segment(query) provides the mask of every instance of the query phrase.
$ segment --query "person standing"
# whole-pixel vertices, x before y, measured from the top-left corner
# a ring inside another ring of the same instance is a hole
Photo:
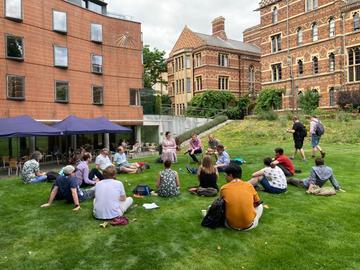
[[[165,134],[165,137],[162,143],[162,149],[161,160],[164,161],[169,160],[173,163],[177,162],[177,157],[176,150],[177,146],[175,141],[172,137],[172,136],[171,132],[167,131]]]
[[[299,151],[303,161],[305,161],[306,160],[305,153],[303,149],[304,138],[305,138],[307,134],[305,126],[302,124],[297,116],[294,116],[293,119],[293,124],[292,129],[288,129],[287,132],[292,133],[294,142],[295,150],[294,155],[289,159],[294,159],[298,151]]]
[[[313,116],[311,117],[310,126],[311,141],[312,147],[312,158],[315,158],[316,152],[319,151],[321,155],[321,159],[325,157],[325,153],[322,149],[319,144],[322,135],[321,133],[320,135],[318,130],[320,125],[322,126],[321,122],[320,121],[317,117],[318,116]]]

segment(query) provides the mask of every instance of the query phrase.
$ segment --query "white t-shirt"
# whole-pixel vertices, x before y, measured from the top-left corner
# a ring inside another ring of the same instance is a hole
[[[96,165],[99,165],[99,167],[102,171],[106,169],[109,166],[113,165],[109,157],[108,156],[104,156],[100,154],[100,155],[97,156],[95,162]]]
[[[107,179],[101,181],[96,184],[95,189],[95,196],[93,214],[98,219],[112,219],[120,215],[121,208],[120,207],[120,196],[125,195],[125,191],[122,182],[115,180],[111,179]]]
[[[286,177],[283,171],[277,166],[273,167],[275,168],[270,167],[266,167],[262,170],[264,174],[264,175],[268,180],[270,185],[273,187],[281,189],[286,189],[287,187],[287,182]]]

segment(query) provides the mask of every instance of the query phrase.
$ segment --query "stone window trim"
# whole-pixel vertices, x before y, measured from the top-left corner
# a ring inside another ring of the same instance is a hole
[[[297,62],[297,74],[300,78],[304,73],[304,61],[302,59],[298,59]]]
[[[195,53],[194,56],[194,67],[198,67],[202,66],[202,55],[200,51],[199,53]]]
[[[221,90],[229,90],[229,84],[230,80],[229,76],[225,76],[221,75],[219,76],[218,77],[218,89]]]
[[[355,12],[352,14],[353,20],[353,31],[359,31],[360,29],[360,16],[359,12]]]
[[[55,80],[54,83],[54,102],[57,103],[69,103],[69,89],[70,85],[69,81],[63,80]],[[66,83],[67,85],[67,87],[66,100],[61,100],[57,99],[57,84],[59,83]]]
[[[229,54],[220,52],[219,54],[218,52],[218,65],[222,67],[228,67],[230,66],[229,59]]]
[[[319,74],[319,56],[315,55],[311,57],[312,69],[312,73],[313,75],[318,74]]]
[[[55,32],[66,35],[68,30],[68,21],[67,17],[68,19],[67,12],[65,11],[58,10],[56,9],[52,9],[52,30]],[[65,28],[67,29],[57,29],[55,23],[55,16],[56,12],[59,13],[64,13],[65,15],[66,24]]]
[[[328,52],[329,69],[329,72],[335,72],[336,68],[336,56],[334,52],[332,51],[330,52]]]
[[[100,106],[104,105],[104,89],[103,85],[97,85],[93,84],[91,85],[92,99],[92,104],[95,105]],[[96,88],[100,88],[98,89],[102,91],[100,93],[101,95],[101,99],[99,101],[95,101],[95,97],[94,92]]]
[[[274,5],[271,10],[273,11],[271,11],[272,19],[272,24],[274,24],[278,23],[279,13],[279,7],[278,5]]]
[[[282,64],[280,63],[275,63],[270,65],[271,75],[271,81],[274,82],[281,81],[282,79]]]
[[[330,17],[328,21],[329,25],[329,37],[331,38],[336,36],[336,22],[334,17]]]
[[[297,46],[302,46],[303,44],[303,29],[300,27],[298,27],[296,32],[297,36]]]
[[[347,72],[348,74],[347,79],[347,83],[359,83],[360,81],[360,45],[353,47],[347,47],[346,52],[347,50]]]
[[[195,79],[195,90],[198,91],[202,90],[203,89],[202,80],[202,76],[200,75],[201,76],[196,76]]]
[[[11,34],[5,34],[5,56],[8,60],[9,59],[21,62],[24,61],[25,57],[25,50],[24,37],[22,36],[18,36]],[[9,54],[8,47],[8,39],[9,37],[20,38],[22,42],[22,57],[17,57],[7,55]]]
[[[336,107],[336,92],[337,92],[335,87],[334,86],[330,86],[329,85],[328,90],[329,106],[332,107]]]
[[[280,33],[278,33],[271,36],[270,35],[271,49],[271,53],[276,53],[281,51],[282,49],[282,34]]]
[[[312,42],[315,42],[319,40],[319,30],[317,22],[313,22],[311,26],[311,34]]]
[[[308,12],[315,10],[319,8],[318,1],[319,0],[305,0],[305,11]]]
[[[25,88],[26,90],[25,83],[25,77],[24,75],[6,74],[6,95],[8,100],[24,101],[25,99]],[[22,91],[22,96],[16,97],[9,95],[9,80],[11,79],[14,78],[21,79],[22,81],[22,88],[21,93]]]
[[[23,20],[24,15],[23,4],[23,0],[20,0],[20,9],[21,7],[20,16],[18,17],[12,16],[8,14],[7,15],[7,10],[8,2],[12,1],[10,0],[4,0],[4,17],[7,19],[17,22],[22,22]]]

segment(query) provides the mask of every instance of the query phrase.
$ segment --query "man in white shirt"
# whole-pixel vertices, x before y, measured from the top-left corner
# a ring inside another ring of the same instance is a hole
[[[114,156],[114,163],[116,167],[118,172],[128,173],[132,174],[133,173],[137,173],[141,171],[140,166],[136,163],[132,163],[132,164],[127,161],[127,159],[124,148],[121,146],[117,148],[119,150],[118,151]]]
[[[109,157],[109,151],[107,148],[103,148],[100,152],[100,154],[96,157],[95,161],[96,169],[97,169],[99,173],[95,175],[101,180],[105,178],[102,175],[102,171],[104,171],[107,167],[112,165],[112,163]]]
[[[130,197],[126,197],[125,189],[121,181],[115,180],[116,176],[116,168],[112,165],[106,168],[103,172],[105,179],[99,182],[95,187],[95,195],[93,213],[96,219],[102,219],[106,220],[115,218],[123,215],[132,204],[134,200]]]

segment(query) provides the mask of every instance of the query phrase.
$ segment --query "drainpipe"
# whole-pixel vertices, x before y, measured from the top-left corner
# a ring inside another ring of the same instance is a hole
[[[289,29],[289,0],[286,0],[287,10],[286,28],[287,42],[287,58],[289,69],[291,93],[292,95],[292,112],[294,112],[295,104],[296,104],[295,101],[296,96],[294,92],[294,79],[292,69],[292,58],[290,54],[290,48]]]
[[[342,83],[342,89],[340,90],[345,90],[345,84],[347,79],[346,76],[346,55],[345,51],[346,45],[345,28],[345,24],[346,14],[344,13],[341,14],[342,20],[342,45],[341,52],[343,56],[343,64],[342,62],[343,68],[343,73],[342,80],[341,85]]]

